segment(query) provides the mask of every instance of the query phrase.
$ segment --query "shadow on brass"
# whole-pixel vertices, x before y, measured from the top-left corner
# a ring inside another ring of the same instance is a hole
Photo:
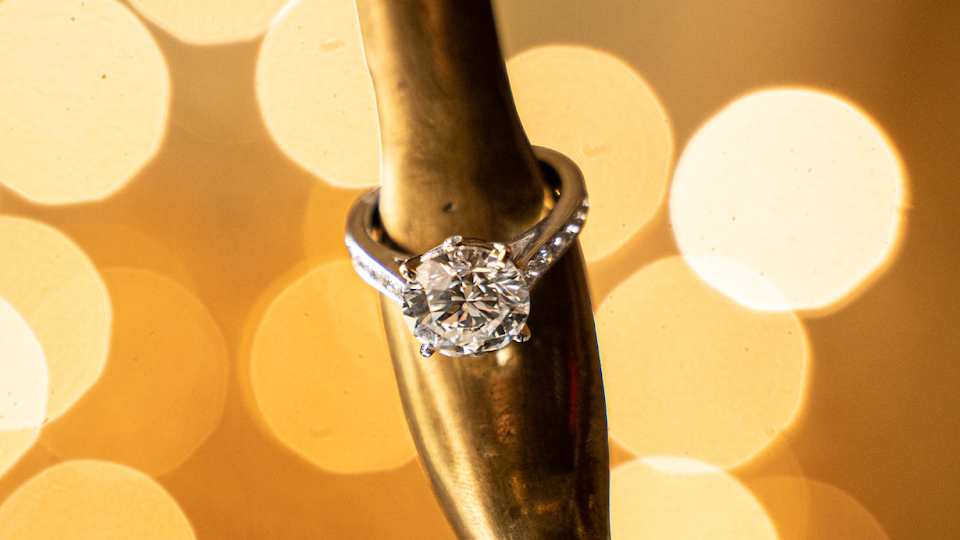
[[[606,415],[593,318],[581,251],[576,245],[546,273],[532,293],[530,324],[533,339],[484,356],[468,358],[421,357],[419,343],[410,333],[397,306],[385,298],[380,304],[405,412],[420,455],[444,511],[461,539],[608,539],[609,478]],[[544,174],[555,174],[548,167],[540,168],[520,125],[510,91],[488,0],[357,0],[365,51],[377,96],[383,153],[380,217],[391,240],[410,253],[424,253],[452,234],[505,242],[534,225],[542,214]]]

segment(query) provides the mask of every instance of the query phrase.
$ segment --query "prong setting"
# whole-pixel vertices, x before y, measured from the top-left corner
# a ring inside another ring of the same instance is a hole
[[[495,241],[492,245],[494,249],[493,252],[494,256],[496,257],[498,262],[503,262],[512,255],[510,248],[506,245]]]
[[[528,325],[524,325],[523,327],[517,335],[513,337],[513,340],[518,343],[524,343],[528,341],[531,337],[531,332]]]
[[[474,356],[501,349],[511,342],[524,324],[529,313],[529,291],[520,269],[509,255],[509,249],[506,245],[465,238],[458,243],[456,236],[420,256],[422,267],[414,273],[413,260],[406,263],[405,275],[416,273],[416,280],[407,280],[402,293],[402,310],[411,331],[422,344],[428,344],[421,351],[425,356],[435,352],[448,356]]]
[[[544,208],[548,211],[538,224],[512,239],[509,244],[453,235],[445,239],[442,244],[418,256],[406,253],[396,245],[389,245],[377,215],[380,191],[374,190],[358,198],[350,212],[345,240],[354,268],[363,280],[400,306],[404,317],[416,340],[431,345],[422,351],[427,355],[435,353],[453,357],[474,356],[505,349],[509,343],[529,341],[529,331],[524,327],[530,310],[530,291],[538,281],[577,239],[585,224],[589,206],[582,177],[573,165],[551,153],[541,156],[548,163],[556,162],[560,182],[555,182]]]
[[[463,240],[463,236],[455,235],[449,237],[445,239],[442,245],[445,249],[446,248],[450,249],[458,245],[462,244]]]
[[[410,282],[415,281],[416,277],[416,271],[421,261],[420,256],[414,256],[401,263],[399,267],[399,274],[405,281]]]

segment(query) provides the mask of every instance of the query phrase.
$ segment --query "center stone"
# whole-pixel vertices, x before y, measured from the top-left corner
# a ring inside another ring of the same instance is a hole
[[[413,280],[407,282],[403,291],[403,313],[412,332],[418,340],[447,356],[468,356],[481,354],[503,348],[524,329],[530,309],[529,291],[520,270],[508,256],[500,260],[493,246],[484,243],[458,244],[446,243],[422,255]]]

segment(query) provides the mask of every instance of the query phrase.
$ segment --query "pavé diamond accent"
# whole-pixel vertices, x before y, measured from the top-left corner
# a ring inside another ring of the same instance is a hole
[[[413,334],[421,343],[447,356],[472,356],[500,349],[520,336],[530,310],[529,290],[520,270],[509,257],[499,260],[493,245],[477,241],[447,242],[421,256],[413,271],[414,279],[406,282],[402,294],[404,314]]]
[[[538,223],[503,244],[449,237],[441,246],[422,256],[415,256],[393,243],[384,229],[378,213],[380,190],[375,189],[361,195],[350,210],[344,240],[358,275],[387,298],[403,308],[414,333],[423,344],[421,353],[428,356],[438,352],[452,356],[476,355],[501,348],[511,340],[522,342],[529,337],[525,324],[529,309],[529,292],[545,274],[576,241],[585,224],[589,207],[582,175],[572,161],[553,151],[535,147],[538,159],[556,171],[558,182],[553,186],[553,201],[545,201],[548,212]],[[417,269],[424,266],[418,276]]]
[[[528,261],[524,268],[523,272],[528,281],[535,280],[543,274],[555,261],[576,239],[582,229],[587,217],[589,206],[588,202],[585,198],[571,220],[558,232],[547,240],[546,244]]]

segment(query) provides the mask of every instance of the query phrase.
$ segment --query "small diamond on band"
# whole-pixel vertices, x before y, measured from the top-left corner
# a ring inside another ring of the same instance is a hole
[[[359,196],[350,213],[345,240],[355,270],[362,279],[401,306],[412,333],[422,343],[421,352],[426,357],[438,352],[446,356],[474,356],[498,350],[513,342],[525,343],[531,335],[526,323],[530,310],[530,292],[537,282],[576,240],[583,229],[589,208],[582,176],[571,160],[555,152],[538,148],[534,150],[541,161],[554,169],[560,181],[551,210],[542,221],[507,244],[452,236],[434,248],[419,256],[401,253],[378,241],[382,234],[373,231],[377,226],[378,189]]]

